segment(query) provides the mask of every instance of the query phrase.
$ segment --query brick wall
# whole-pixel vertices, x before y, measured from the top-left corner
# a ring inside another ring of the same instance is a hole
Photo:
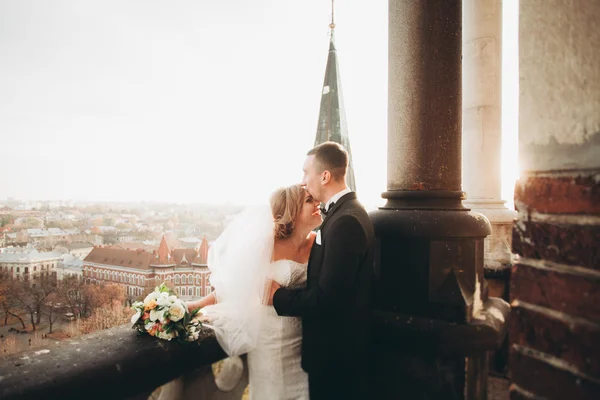
[[[600,38],[600,3],[583,0],[529,0],[520,2],[519,31],[519,162],[522,172],[515,188],[515,204],[519,216],[513,227],[513,253],[518,255],[511,273],[510,299],[513,310],[509,327],[511,399],[600,399],[600,112],[600,52],[596,51]]]
[[[514,311],[510,326],[512,398],[524,398],[526,391],[550,399],[600,399],[600,187],[599,183],[600,171],[580,173],[565,177],[564,172],[525,176],[516,184],[515,202],[520,216],[513,230],[513,251],[520,256],[513,269],[511,279],[511,304]]]

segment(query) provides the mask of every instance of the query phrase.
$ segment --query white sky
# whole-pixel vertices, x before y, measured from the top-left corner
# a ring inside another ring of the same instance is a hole
[[[193,1],[121,0],[86,1],[0,0],[0,198],[97,200],[249,203],[267,194],[277,186],[300,181],[304,154],[313,145],[328,48],[328,27],[331,3],[327,0],[197,0]],[[336,1],[336,41],[359,197],[367,205],[381,204],[380,195],[386,188],[387,86],[387,1]]]

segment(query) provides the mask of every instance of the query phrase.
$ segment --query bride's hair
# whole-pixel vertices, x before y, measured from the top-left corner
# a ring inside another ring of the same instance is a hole
[[[295,225],[295,221],[301,209],[304,198],[305,189],[299,185],[291,185],[293,186],[283,187],[276,190],[272,194],[270,200],[271,209],[274,221],[274,236],[275,240],[289,237],[293,232]]]

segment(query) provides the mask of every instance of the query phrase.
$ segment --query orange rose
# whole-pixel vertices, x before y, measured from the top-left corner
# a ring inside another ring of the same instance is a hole
[[[155,336],[157,331],[162,331],[161,324],[159,323],[155,323],[148,332],[151,336]]]
[[[157,306],[157,302],[154,300],[150,300],[147,305],[146,304],[144,310],[147,311],[149,311],[153,309]]]

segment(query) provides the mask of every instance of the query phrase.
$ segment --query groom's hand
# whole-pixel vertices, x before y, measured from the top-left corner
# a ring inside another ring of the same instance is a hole
[[[270,292],[267,305],[273,305],[273,298],[276,291],[281,287],[277,282],[273,281],[272,281],[271,285]]]

